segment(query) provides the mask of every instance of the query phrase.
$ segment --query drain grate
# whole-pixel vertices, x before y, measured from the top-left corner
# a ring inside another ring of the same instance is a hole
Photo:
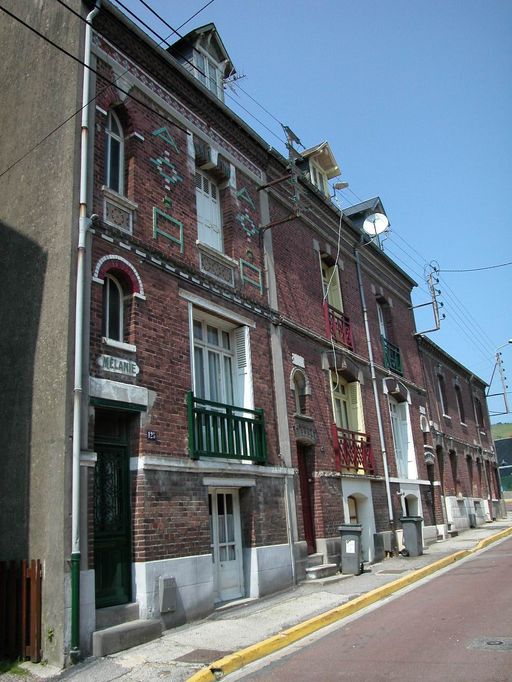
[[[489,637],[485,638],[481,638],[474,640],[469,644],[468,648],[472,649],[494,651],[512,651],[512,638],[500,637],[494,637],[492,638]]]

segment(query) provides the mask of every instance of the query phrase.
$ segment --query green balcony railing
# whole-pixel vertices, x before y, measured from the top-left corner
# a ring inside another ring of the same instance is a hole
[[[384,366],[394,372],[400,375],[403,374],[401,357],[399,348],[390,342],[383,336],[381,336],[383,349]]]
[[[253,462],[259,464],[265,464],[267,460],[267,453],[264,414],[263,409],[250,410],[242,407],[228,405],[198,398],[190,391],[187,395],[189,450],[190,458],[195,459],[202,457],[210,457],[229,458]]]

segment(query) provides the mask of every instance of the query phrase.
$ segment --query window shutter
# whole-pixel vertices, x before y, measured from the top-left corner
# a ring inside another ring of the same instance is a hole
[[[365,432],[365,428],[361,390],[360,382],[356,381],[348,384],[348,392],[350,412],[351,430],[357,431],[363,433]]]
[[[239,405],[249,409],[254,409],[252,372],[250,351],[249,328],[244,326],[235,329],[234,334],[236,362],[237,386],[237,394],[236,401]]]

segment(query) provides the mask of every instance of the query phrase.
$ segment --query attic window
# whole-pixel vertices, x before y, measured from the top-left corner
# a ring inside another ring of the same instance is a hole
[[[219,99],[223,100],[222,74],[219,66],[208,56],[197,50],[194,51],[195,77]]]
[[[324,194],[328,194],[327,189],[327,178],[325,174],[314,162],[310,161],[310,180],[312,184]]]

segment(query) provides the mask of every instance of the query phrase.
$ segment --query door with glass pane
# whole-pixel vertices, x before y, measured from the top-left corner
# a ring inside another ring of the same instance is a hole
[[[240,518],[238,490],[224,490],[216,489],[209,492],[209,505],[210,525],[212,541],[211,546],[214,571],[214,581],[215,601],[220,602],[236,599],[243,596],[243,572]]]

